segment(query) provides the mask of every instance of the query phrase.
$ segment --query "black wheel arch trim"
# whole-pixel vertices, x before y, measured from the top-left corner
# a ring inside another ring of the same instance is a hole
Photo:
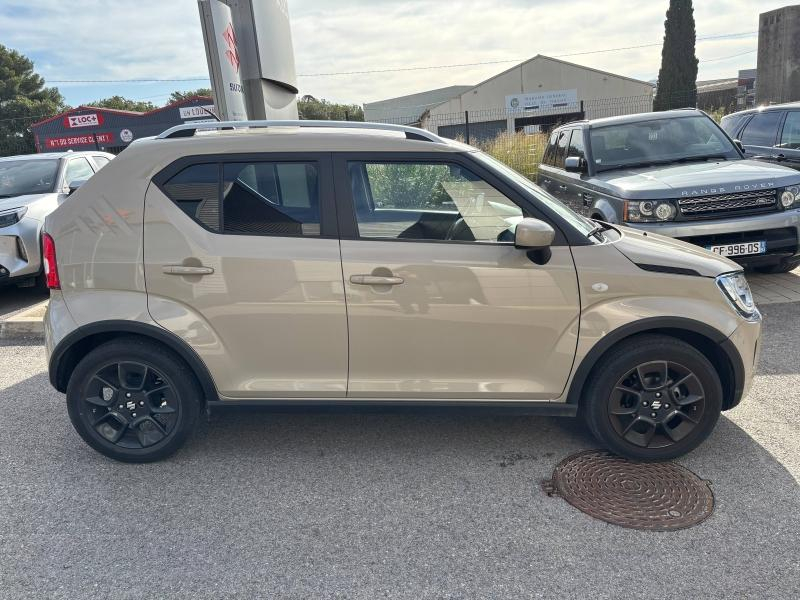
[[[78,345],[91,337],[102,336],[112,339],[121,335],[136,335],[154,340],[163,344],[178,355],[188,366],[196,376],[204,394],[204,401],[215,400],[219,398],[218,392],[208,369],[193,349],[182,339],[160,326],[127,320],[105,320],[81,326],[63,338],[55,347],[50,357],[48,368],[49,379],[52,387],[65,394],[70,374],[65,371],[73,369],[81,357],[71,357],[69,353],[79,347]]]
[[[712,343],[719,353],[717,357],[708,357],[712,360],[724,356],[730,373],[720,373],[721,379],[726,376],[732,379],[729,386],[723,381],[725,396],[723,400],[723,411],[737,406],[743,395],[745,371],[741,356],[735,346],[726,335],[706,323],[683,317],[650,317],[624,325],[610,332],[597,342],[580,363],[571,382],[567,397],[567,403],[579,405],[586,381],[600,358],[617,343],[634,335],[649,333],[662,333],[668,335],[683,332],[692,336],[700,336]]]

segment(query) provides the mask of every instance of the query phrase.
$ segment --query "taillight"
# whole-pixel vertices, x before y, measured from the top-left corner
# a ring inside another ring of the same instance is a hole
[[[42,239],[43,261],[47,287],[51,289],[60,289],[60,283],[56,258],[56,251],[53,239],[49,234],[43,232]]]

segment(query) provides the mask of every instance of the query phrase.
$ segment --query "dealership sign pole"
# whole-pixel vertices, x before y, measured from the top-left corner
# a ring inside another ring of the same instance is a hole
[[[288,9],[288,0],[225,0],[231,9],[241,68],[241,75],[249,116],[255,119],[284,119],[293,120],[298,118],[297,103],[296,99],[298,91],[296,80],[294,53]]]
[[[230,7],[219,0],[198,0],[206,54],[208,64],[212,90],[217,114],[221,120],[247,120],[248,116],[240,72],[240,59],[236,32]]]

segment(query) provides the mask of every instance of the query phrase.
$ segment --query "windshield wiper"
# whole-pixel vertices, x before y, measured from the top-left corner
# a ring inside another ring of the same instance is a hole
[[[704,160],[721,159],[727,159],[728,157],[724,155],[700,155],[696,156],[691,156],[679,158],[669,162],[675,162],[682,163],[687,162]]]

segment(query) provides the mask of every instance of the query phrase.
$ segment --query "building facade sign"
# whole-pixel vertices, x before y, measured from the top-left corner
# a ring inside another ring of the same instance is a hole
[[[103,122],[102,114],[94,113],[89,114],[75,115],[69,115],[64,118],[64,124],[68,127],[72,128],[87,127],[95,127],[101,125]]]
[[[552,91],[517,94],[506,96],[506,108],[509,110],[549,110],[574,106],[578,104],[577,89],[569,89],[567,90],[556,90]]]
[[[179,110],[179,115],[182,120],[186,119],[203,118],[208,119],[211,115],[208,113],[214,113],[214,105],[206,105],[204,106],[199,106],[181,107]]]
[[[45,148],[51,150],[66,149],[75,146],[93,146],[101,144],[111,144],[114,140],[114,136],[110,133],[98,133],[96,134],[91,134],[71,136],[53,137],[45,139]]]

